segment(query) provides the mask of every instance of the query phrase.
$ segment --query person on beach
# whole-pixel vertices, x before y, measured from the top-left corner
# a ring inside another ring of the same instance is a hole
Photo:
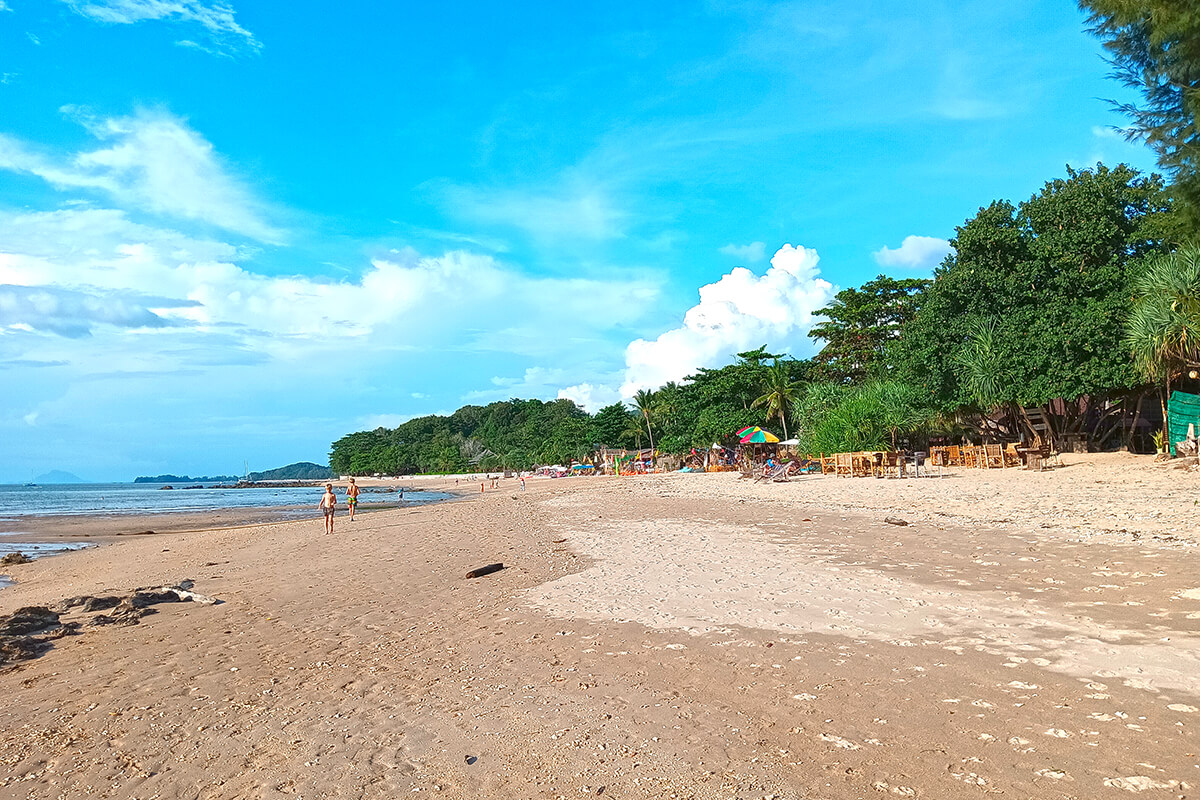
[[[349,511],[349,521],[354,521],[356,509],[358,504],[358,498],[360,491],[359,487],[355,484],[355,480],[352,476],[349,480],[349,485],[347,489],[347,503]]]
[[[319,508],[323,511],[325,524],[325,533],[329,534],[333,533],[334,521],[334,512],[336,505],[336,495],[334,494],[332,484],[326,484],[325,491],[320,503]]]

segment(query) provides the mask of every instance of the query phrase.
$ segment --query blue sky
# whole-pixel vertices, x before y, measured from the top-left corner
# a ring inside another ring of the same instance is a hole
[[[591,408],[730,359],[732,353],[762,344],[805,358],[812,315],[836,292],[877,275],[928,276],[957,226],[994,198],[1021,200],[1072,166],[1124,162],[1151,171],[1151,154],[1110,130],[1123,122],[1103,98],[1123,98],[1073,2],[655,3],[255,3],[206,0],[0,0],[0,481],[19,482],[55,468],[93,480],[126,480],[140,474],[238,472],[327,457],[329,444],[345,433],[510,397],[571,397]]]

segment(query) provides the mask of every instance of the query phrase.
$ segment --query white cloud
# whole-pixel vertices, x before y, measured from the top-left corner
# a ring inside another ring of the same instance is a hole
[[[738,245],[731,243],[720,248],[719,251],[723,254],[729,255],[743,262],[753,264],[761,262],[765,256],[765,243],[760,241],[756,241],[745,245]]]
[[[261,44],[252,33],[237,23],[233,7],[227,3],[198,0],[62,0],[80,15],[106,24],[133,24],[148,21],[165,21],[199,25],[212,40],[217,49],[208,51],[225,54],[229,51],[245,48],[256,52],[261,49]]]
[[[4,0],[0,0],[0,11],[7,11],[12,12],[13,10]]]
[[[30,426],[36,426],[40,412],[35,410],[23,416],[22,418],[25,423]]]
[[[637,339],[627,346],[625,381],[620,390],[621,397],[631,397],[638,389],[653,389],[669,381],[682,379],[699,367],[710,367],[728,359],[733,354],[765,344],[772,349],[810,346],[806,337],[814,311],[826,305],[834,295],[834,287],[819,276],[817,251],[788,244],[776,252],[766,273],[760,276],[743,267],[736,267],[716,282],[699,288],[700,302],[687,311],[682,325],[666,332],[653,341]]]
[[[97,325],[108,325],[120,328],[162,328],[173,324],[151,308],[191,306],[192,302],[142,296],[134,292],[108,292],[86,293],[54,287],[33,287],[0,284],[0,335],[7,329],[25,331],[46,331],[70,338],[89,336]]]
[[[27,38],[30,42],[36,46],[40,46],[41,42],[40,38],[30,31],[26,33]]]
[[[155,213],[209,224],[267,242],[280,242],[284,232],[266,222],[265,205],[228,172],[208,142],[181,119],[166,112],[141,110],[131,116],[102,119],[80,118],[92,134],[110,146],[60,157],[44,156],[19,140],[0,134],[0,169],[34,174],[59,189],[83,189],[103,192],[122,204],[141,208]]]
[[[573,183],[561,187],[538,190],[496,189],[462,186],[448,186],[441,189],[442,201],[448,212],[477,223],[515,227],[542,241],[575,240],[581,239],[596,241],[623,237],[629,214],[616,206],[609,193],[600,185]]]
[[[598,410],[621,400],[620,392],[607,386],[594,385],[586,382],[558,390],[557,398],[571,399],[577,405],[590,413],[594,413]]]
[[[341,281],[305,276],[267,276],[243,268],[236,247],[130,223],[119,211],[82,209],[30,214],[0,214],[0,284],[9,284],[11,297],[0,322],[12,330],[81,336],[97,324],[139,328],[169,327],[171,334],[203,340],[216,337],[238,363],[245,363],[246,352],[261,358],[293,360],[371,338],[371,348],[376,354],[452,344],[475,350],[508,349],[523,342],[542,351],[569,352],[578,345],[571,337],[547,336],[547,331],[566,330],[586,339],[609,327],[637,322],[659,295],[654,280],[560,278],[525,275],[490,256],[457,251],[427,257],[409,249],[372,262],[357,279]],[[469,325],[445,326],[447,308]],[[65,303],[80,317],[79,326],[69,327]],[[598,306],[612,310],[600,319],[592,312]],[[42,358],[61,358],[62,354],[44,353]],[[155,298],[143,296],[151,288]]]
[[[946,240],[934,237],[910,235],[904,238],[899,248],[892,249],[885,246],[873,254],[875,261],[883,267],[900,267],[918,269],[930,269],[937,266],[952,250],[950,243]]]

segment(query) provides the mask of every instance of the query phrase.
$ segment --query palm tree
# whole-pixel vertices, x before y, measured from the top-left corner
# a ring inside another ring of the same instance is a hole
[[[799,384],[791,380],[787,363],[775,358],[772,366],[768,368],[763,388],[764,393],[752,402],[751,407],[755,408],[765,405],[767,409],[766,417],[768,421],[773,417],[778,417],[783,427],[785,440],[789,438],[786,420],[786,412],[795,402],[799,394]]]
[[[652,452],[652,463],[654,463],[654,443],[652,430],[650,420],[650,412],[654,410],[655,400],[654,394],[646,390],[642,389],[635,394],[633,400],[633,404],[636,409],[641,412],[644,418]]]
[[[1164,421],[1164,442],[1171,442],[1166,407],[1173,375],[1200,363],[1200,247],[1189,246],[1151,261],[1133,280],[1133,306],[1126,324],[1125,343],[1131,350],[1135,364],[1149,381],[1163,380],[1164,393],[1161,399]]]

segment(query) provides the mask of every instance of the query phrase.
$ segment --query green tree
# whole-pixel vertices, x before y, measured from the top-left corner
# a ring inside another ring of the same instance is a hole
[[[814,359],[826,379],[842,382],[860,382],[871,376],[884,377],[889,365],[888,352],[900,335],[902,327],[915,316],[930,281],[922,279],[895,280],[883,274],[859,288],[849,288],[838,293],[831,304],[815,312],[827,319],[812,326],[808,336],[826,342]]]
[[[777,358],[767,371],[762,394],[752,402],[751,408],[766,406],[766,417],[768,421],[775,416],[780,420],[784,433],[784,439],[788,439],[787,414],[798,396],[799,384],[793,380],[787,364]]]
[[[633,406],[643,415],[652,453],[652,463],[655,457],[653,433],[651,425],[650,416],[655,407],[655,400],[652,392],[643,389],[637,391],[633,399]]]
[[[1122,323],[1129,310],[1129,281],[1149,255],[1170,250],[1173,211],[1160,177],[1144,177],[1124,164],[1112,169],[1099,165],[1094,170],[1069,170],[1066,178],[1048,182],[1040,192],[1016,207],[1004,201],[992,203],[957,229],[952,253],[938,270],[914,319],[906,325],[895,354],[900,376],[926,393],[932,406],[948,414],[978,401],[960,360],[981,323],[995,321],[987,353],[993,364],[1003,364],[1008,391],[999,398],[1024,406],[1043,406],[1057,434],[1080,429],[1088,422],[1080,397],[1123,394],[1138,385],[1139,378],[1121,344]],[[1064,401],[1065,414],[1053,416],[1050,405],[1056,398]]]
[[[1166,410],[1172,377],[1192,367],[1200,366],[1200,247],[1188,246],[1176,252],[1152,260],[1133,280],[1133,306],[1125,327],[1125,343],[1131,352],[1136,366],[1148,380],[1163,383],[1162,395],[1165,441],[1171,442]]]
[[[1187,0],[1081,0],[1079,7],[1088,13],[1089,30],[1101,39],[1114,69],[1113,77],[1142,94],[1142,103],[1115,104],[1133,121],[1126,136],[1145,142],[1156,154],[1159,164],[1172,178],[1178,195],[1187,205],[1194,235],[1197,231],[1195,224],[1200,218],[1200,128],[1197,121],[1200,110],[1200,6]]]

